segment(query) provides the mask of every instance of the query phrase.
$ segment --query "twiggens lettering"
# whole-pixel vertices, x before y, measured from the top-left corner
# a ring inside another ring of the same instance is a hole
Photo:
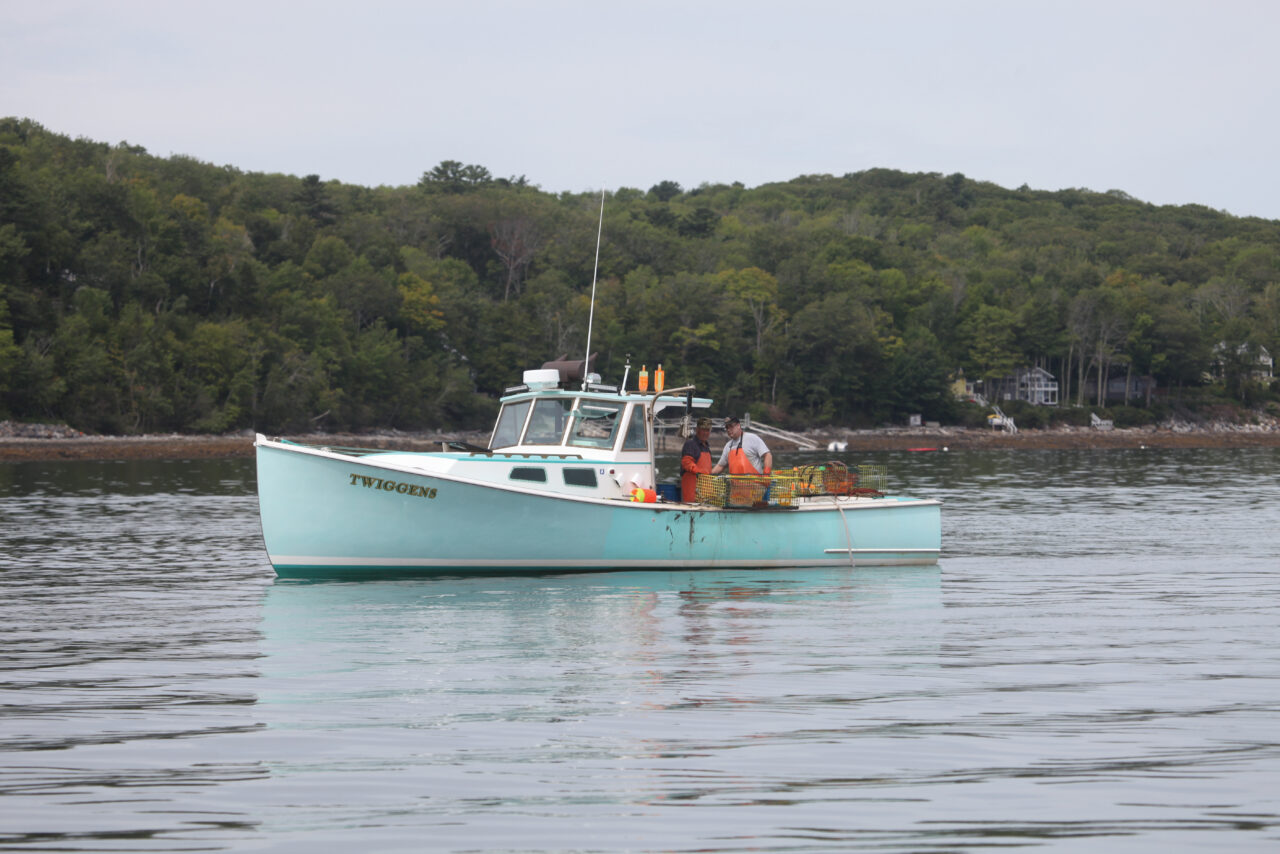
[[[436,489],[369,476],[352,473],[350,477],[350,485],[391,492],[430,499],[434,499],[438,493]]]

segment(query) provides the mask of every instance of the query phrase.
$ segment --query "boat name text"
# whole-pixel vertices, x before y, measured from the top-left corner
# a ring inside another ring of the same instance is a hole
[[[437,494],[436,488],[431,488],[369,476],[352,473],[350,485],[374,489],[430,499],[434,499]]]

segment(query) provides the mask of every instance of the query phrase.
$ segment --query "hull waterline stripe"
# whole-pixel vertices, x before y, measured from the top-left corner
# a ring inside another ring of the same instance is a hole
[[[858,549],[842,548],[824,549],[824,553],[828,554],[865,553],[883,554],[888,553],[939,554],[941,549],[894,548],[893,548],[892,547],[879,549],[869,548],[862,548]]]
[[[517,568],[540,569],[585,568],[711,568],[828,566],[845,565],[844,559],[797,559],[725,560],[612,560],[582,559],[551,561],[543,559],[493,560],[427,560],[407,558],[366,558],[270,555],[269,559],[274,567],[303,569],[314,568],[410,568],[433,569],[464,568]],[[905,558],[894,562],[910,563],[935,562],[923,559],[925,555],[938,555],[938,549],[865,549],[858,552],[881,554],[899,554],[920,553],[922,558]],[[844,554],[847,550],[839,549],[833,551]]]

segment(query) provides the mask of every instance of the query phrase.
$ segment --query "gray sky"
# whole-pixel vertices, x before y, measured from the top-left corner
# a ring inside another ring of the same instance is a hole
[[[0,114],[31,118],[57,133],[141,145],[155,155],[182,154],[244,170],[306,174],[371,186],[412,184],[443,159],[481,164],[500,177],[522,175],[548,191],[650,186],[666,178],[684,185],[740,181],[749,186],[815,173],[842,174],[876,167],[964,175],[1008,187],[1118,189],[1156,204],[1198,203],[1240,215],[1279,219],[1280,4],[1271,0],[943,1],[604,2],[467,0],[440,2],[229,0],[0,0]]]

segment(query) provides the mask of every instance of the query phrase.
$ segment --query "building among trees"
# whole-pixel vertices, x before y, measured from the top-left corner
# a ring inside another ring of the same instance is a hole
[[[1267,348],[1260,345],[1253,345],[1247,342],[1239,344],[1235,349],[1234,356],[1229,356],[1230,350],[1226,342],[1220,342],[1213,348],[1213,359],[1206,377],[1209,381],[1222,381],[1228,379],[1233,372],[1243,375],[1247,375],[1250,380],[1267,385],[1274,379],[1274,360]]]
[[[991,380],[965,381],[962,371],[953,382],[952,389],[956,397],[961,400],[986,405],[988,400],[999,401],[1021,400],[1033,405],[1056,406],[1059,402],[1059,385],[1054,376],[1045,369],[1038,367],[1024,367],[1007,376]]]

